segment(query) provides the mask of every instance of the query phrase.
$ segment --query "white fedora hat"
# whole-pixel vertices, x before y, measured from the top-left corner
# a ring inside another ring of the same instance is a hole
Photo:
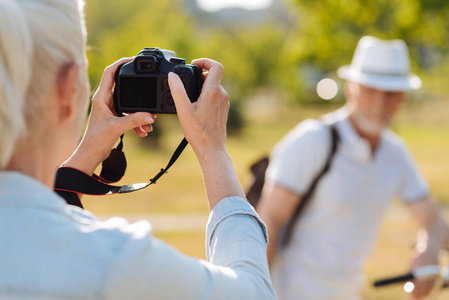
[[[407,47],[403,40],[383,40],[369,36],[365,36],[360,39],[352,60],[351,65],[340,67],[337,72],[338,76],[343,79],[351,81],[370,87],[381,90],[390,91],[406,91],[420,88],[422,84],[421,79],[417,76],[410,73],[409,57]]]

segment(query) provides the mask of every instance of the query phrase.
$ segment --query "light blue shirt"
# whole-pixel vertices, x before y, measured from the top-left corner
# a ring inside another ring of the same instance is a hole
[[[207,261],[188,257],[152,235],[152,227],[146,220],[131,224],[121,218],[112,218],[104,222],[99,221],[91,213],[66,204],[60,197],[39,182],[20,173],[1,171],[0,176],[0,299],[196,299],[276,299],[272,287],[266,257],[267,234],[265,226],[251,207],[244,199],[237,197],[226,198],[219,202],[210,214],[206,232]]]

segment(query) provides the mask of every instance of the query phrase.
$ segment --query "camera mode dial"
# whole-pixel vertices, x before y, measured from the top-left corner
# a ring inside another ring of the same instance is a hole
[[[170,62],[177,64],[185,64],[185,59],[175,57],[171,57],[173,58],[170,58]]]

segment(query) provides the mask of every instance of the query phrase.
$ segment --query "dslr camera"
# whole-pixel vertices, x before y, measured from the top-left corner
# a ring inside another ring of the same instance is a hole
[[[113,98],[116,112],[119,116],[124,113],[147,112],[161,114],[176,114],[176,110],[175,106],[168,83],[168,76],[169,72],[173,72],[179,75],[183,83],[188,96],[191,102],[196,102],[200,94],[203,82],[203,76],[202,71],[198,66],[191,64],[186,64],[184,59],[176,57],[176,53],[172,51],[158,48],[144,48],[135,58],[133,61],[122,64],[115,73],[115,85]]]

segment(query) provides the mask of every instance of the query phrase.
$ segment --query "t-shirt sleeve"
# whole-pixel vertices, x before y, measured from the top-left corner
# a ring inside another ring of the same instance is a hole
[[[302,195],[310,185],[313,179],[324,165],[330,146],[330,130],[321,122],[317,120],[307,120],[297,126],[282,139],[273,149],[270,159],[270,163],[266,173],[266,181],[280,186],[298,195]]]
[[[422,176],[416,163],[409,150],[403,142],[401,144],[401,152],[400,157],[402,172],[401,180],[399,186],[398,195],[400,199],[405,202],[412,202],[420,200],[429,195],[430,192],[428,184]]]

